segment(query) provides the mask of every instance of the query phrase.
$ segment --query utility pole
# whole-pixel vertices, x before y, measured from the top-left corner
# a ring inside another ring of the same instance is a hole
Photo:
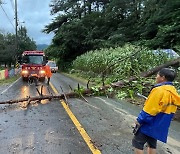
[[[15,49],[17,53],[18,49],[18,33],[17,35],[18,29],[18,22],[17,17],[18,19],[17,14],[17,0],[15,0]]]

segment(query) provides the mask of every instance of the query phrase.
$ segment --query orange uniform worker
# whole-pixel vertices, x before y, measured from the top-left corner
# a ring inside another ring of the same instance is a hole
[[[52,73],[49,65],[46,65],[45,68],[46,75],[48,79],[47,83],[49,86],[50,79],[52,75]]]

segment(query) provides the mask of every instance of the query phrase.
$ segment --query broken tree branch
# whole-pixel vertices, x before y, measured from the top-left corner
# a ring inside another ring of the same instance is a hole
[[[62,87],[60,85],[61,91],[62,89],[62,93],[64,96],[66,104],[68,102],[67,99],[66,94],[64,92]]]
[[[160,65],[154,68],[142,73],[141,74],[142,77],[148,77],[156,73],[163,68],[165,68],[171,66],[180,66],[180,58],[179,58],[172,60],[167,62],[167,63]]]
[[[169,61],[166,63],[158,66],[145,72],[140,73],[140,76],[143,77],[148,77],[156,73],[163,68],[171,66],[180,66],[180,58],[177,58],[177,59]],[[125,84],[135,80],[139,77],[131,76],[133,77],[131,77],[126,81],[119,81],[111,84],[113,88],[117,87],[121,87],[125,85]]]

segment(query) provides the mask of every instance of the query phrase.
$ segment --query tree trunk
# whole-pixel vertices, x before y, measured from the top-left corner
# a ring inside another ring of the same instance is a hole
[[[179,67],[180,65],[180,58],[176,58],[178,59],[172,60],[164,64],[158,66],[152,69],[142,73],[141,74],[142,77],[147,77],[152,75],[158,72],[160,69],[165,68],[171,66]]]

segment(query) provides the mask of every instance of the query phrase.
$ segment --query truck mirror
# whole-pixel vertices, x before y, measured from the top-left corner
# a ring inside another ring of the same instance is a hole
[[[48,63],[48,56],[46,56],[46,63]]]
[[[45,66],[47,64],[47,60],[46,60],[42,62],[42,65]]]
[[[22,59],[21,56],[18,56],[18,61],[17,59],[18,63],[22,64],[20,63],[22,63]]]
[[[28,56],[24,56],[22,62],[24,63],[28,63],[29,61],[29,60]]]
[[[24,63],[28,63],[28,60],[26,59],[24,59]]]

